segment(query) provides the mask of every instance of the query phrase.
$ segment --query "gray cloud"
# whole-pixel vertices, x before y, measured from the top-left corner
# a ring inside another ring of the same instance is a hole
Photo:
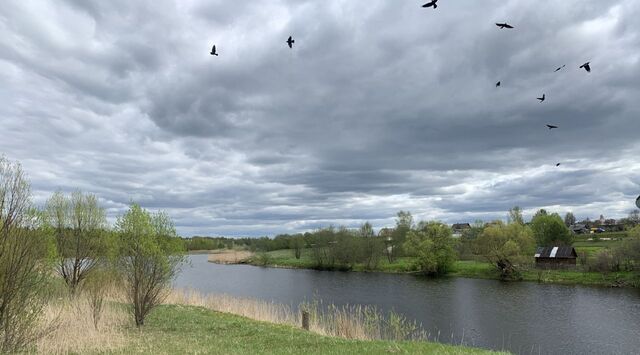
[[[266,235],[307,230],[331,224],[355,226],[368,219],[378,227],[392,224],[395,211],[409,209],[419,218],[454,222],[505,217],[507,208],[520,204],[529,216],[542,207],[562,213],[571,210],[580,217],[625,216],[640,190],[639,94],[640,58],[634,49],[640,47],[639,3],[629,0],[608,2],[584,1],[456,1],[425,11],[416,2],[342,1],[321,2],[276,0],[257,3],[218,1],[67,1],[57,4],[9,1],[0,11],[0,124],[3,128],[0,152],[23,163],[31,178],[36,202],[42,203],[52,191],[80,189],[97,193],[113,220],[133,200],[150,209],[168,210],[182,234]],[[507,21],[517,27],[509,31],[495,28],[496,21]],[[590,75],[577,68],[585,61],[593,62]],[[283,43],[290,34],[297,40],[292,51]],[[215,42],[221,55],[213,58],[207,52]],[[534,97],[545,93],[548,100],[540,105]],[[560,129],[548,132],[546,123],[558,124]]]

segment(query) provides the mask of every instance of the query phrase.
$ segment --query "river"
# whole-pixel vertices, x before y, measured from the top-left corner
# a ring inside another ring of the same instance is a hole
[[[266,268],[244,265],[222,265],[207,263],[207,255],[190,255],[190,266],[185,266],[175,282],[177,287],[194,289],[206,293],[219,293],[265,300],[296,306],[303,301],[320,299],[326,304],[372,304],[383,310],[393,310],[421,323],[424,329],[434,336],[439,333],[438,341],[501,350],[507,350],[520,354],[640,354],[640,291],[633,289],[602,288],[517,282],[507,283],[494,280],[451,278],[435,280],[417,276],[397,274],[343,272]]]

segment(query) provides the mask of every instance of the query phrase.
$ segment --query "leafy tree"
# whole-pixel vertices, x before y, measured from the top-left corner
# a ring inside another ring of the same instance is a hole
[[[50,224],[53,228],[58,252],[57,270],[66,283],[71,293],[74,294],[83,280],[89,276],[107,253],[106,214],[104,208],[100,207],[96,196],[76,191],[68,197],[60,192],[54,193],[45,205]]]
[[[518,279],[520,271],[528,259],[532,256],[535,249],[535,241],[532,230],[527,226],[517,223],[513,223],[506,225],[498,221],[486,227],[476,240],[477,253],[483,256],[500,271],[501,278],[506,280],[511,279]]]
[[[297,235],[292,237],[289,241],[289,245],[290,249],[294,250],[294,254],[296,259],[300,259],[302,250],[304,248],[305,242],[304,237],[301,235]]]
[[[576,219],[573,213],[571,212],[567,212],[564,218],[564,222],[566,227],[570,227],[570,226],[575,224],[576,223]]]
[[[0,353],[12,353],[24,350],[42,335],[37,329],[47,297],[49,258],[54,250],[44,223],[43,214],[32,207],[30,185],[19,163],[12,163],[0,155]]]
[[[571,245],[573,237],[571,233],[559,215],[554,213],[550,215],[542,214],[535,217],[531,222],[531,228],[534,234],[536,241],[539,246],[570,245]]]
[[[396,221],[396,226],[392,234],[391,239],[392,237],[391,244],[392,248],[393,258],[403,254],[403,250],[402,249],[408,232],[412,229],[413,225],[413,217],[409,211],[398,211]]]
[[[534,215],[532,218],[532,220],[539,216],[543,215],[547,215],[548,214],[546,210],[544,209],[539,209]]]
[[[132,204],[129,210],[117,220],[116,229],[119,235],[119,251],[116,261],[117,268],[124,278],[129,300],[132,304],[132,311],[137,327],[143,326],[145,318],[153,308],[162,302],[171,283],[184,260],[184,244],[177,236],[173,223],[167,214],[163,213],[151,214],[136,204]]]
[[[371,270],[377,267],[384,247],[382,239],[376,236],[371,224],[369,222],[365,222],[360,228],[359,232],[359,236],[362,246],[362,258],[366,269]]]
[[[412,254],[416,256],[416,265],[419,271],[425,274],[434,276],[443,275],[450,271],[456,259],[456,253],[454,249],[454,243],[449,226],[439,222],[430,222],[422,225],[423,227],[419,230],[412,230],[408,232],[405,244],[405,250],[410,250]]]
[[[522,211],[520,207],[519,206],[515,206],[509,210],[509,214],[508,219],[509,223],[513,223],[524,224],[524,220],[522,215]]]

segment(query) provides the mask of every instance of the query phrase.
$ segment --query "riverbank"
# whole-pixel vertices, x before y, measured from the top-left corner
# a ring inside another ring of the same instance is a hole
[[[199,307],[176,305],[166,305],[160,307],[152,313],[142,331],[130,327],[127,331],[130,340],[124,347],[112,352],[122,354],[137,353],[160,354],[183,354],[187,353],[216,354],[384,354],[391,353],[440,354],[497,354],[492,351],[434,343],[420,342],[362,341],[323,336],[285,325],[277,325],[252,320],[239,316],[215,312]]]
[[[173,290],[166,303],[154,309],[146,319],[144,327],[136,328],[127,307],[117,295],[105,304],[98,327],[94,327],[91,310],[84,296],[76,298],[61,298],[47,306],[44,321],[48,334],[38,342],[35,352],[44,354],[93,353],[128,354],[134,353],[149,354],[333,354],[350,354],[363,353],[380,354],[392,352],[407,353],[468,354],[496,354],[487,350],[423,341],[363,340],[318,334],[318,324],[312,322],[312,331],[306,331],[287,323],[288,319],[274,318],[283,315],[281,306],[257,300],[240,299],[222,295],[207,295],[186,291]],[[237,314],[248,314],[248,318]]]
[[[631,272],[613,272],[606,274],[595,272],[585,272],[574,270],[542,270],[533,269],[522,272],[522,281],[527,281],[558,284],[615,287],[630,287],[637,286],[639,282],[638,277]],[[259,257],[255,256],[247,259],[242,262],[258,266],[289,268],[316,269],[310,250],[303,250],[300,259],[296,259],[292,250],[285,249],[268,252]],[[452,271],[447,277],[459,277],[500,280],[499,272],[490,264],[486,262],[462,260],[456,262]],[[410,257],[399,258],[391,263],[386,259],[382,259],[377,267],[372,270],[366,270],[363,264],[357,264],[347,271],[364,272],[369,271],[391,273],[415,273],[413,266],[414,259]]]

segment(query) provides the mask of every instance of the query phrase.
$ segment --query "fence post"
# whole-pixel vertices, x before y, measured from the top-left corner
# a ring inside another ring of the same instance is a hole
[[[309,329],[309,312],[305,310],[302,310],[302,327],[303,329],[308,331]]]

